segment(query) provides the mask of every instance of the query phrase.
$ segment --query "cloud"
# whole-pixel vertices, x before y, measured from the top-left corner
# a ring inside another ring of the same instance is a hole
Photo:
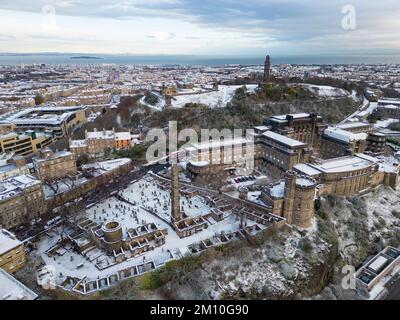
[[[117,0],[113,1],[101,0],[2,0],[0,4],[0,21],[2,14],[13,15],[15,19],[6,28],[10,36],[18,36],[21,40],[24,35],[16,23],[26,22],[19,17],[29,17],[38,16],[39,21],[43,6],[54,6],[57,22],[61,21],[61,26],[58,30],[60,40],[66,38],[69,32],[81,32],[81,38],[86,38],[84,29],[93,29],[98,42],[114,44],[115,39],[134,39],[142,51],[149,46],[163,44],[167,51],[171,50],[198,53],[230,53],[236,49],[242,53],[253,54],[259,54],[267,50],[280,54],[287,53],[307,53],[374,50],[397,50],[400,33],[400,5],[398,0],[386,0],[378,3],[374,0],[353,0],[352,4],[356,8],[357,28],[353,31],[346,31],[341,26],[343,6],[348,4],[347,0],[318,1],[310,0],[162,0]],[[78,20],[80,27],[88,26],[79,31],[73,25]],[[131,33],[120,28],[131,28]],[[36,33],[40,33],[37,27],[32,27]],[[58,37],[54,32],[51,37]],[[38,39],[37,47],[41,44]]]
[[[163,32],[154,32],[145,36],[148,38],[155,39],[163,41],[173,39],[177,36],[173,33]]]

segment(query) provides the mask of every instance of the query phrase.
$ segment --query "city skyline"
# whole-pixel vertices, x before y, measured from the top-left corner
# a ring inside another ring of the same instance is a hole
[[[371,1],[353,1],[350,7],[345,1],[334,1],[330,3],[317,3],[307,0],[262,1],[252,0],[243,3],[236,1],[199,2],[178,0],[87,1],[66,0],[60,1],[5,1],[0,3],[0,52],[27,53],[48,52],[81,53],[170,55],[177,54],[190,55],[195,54],[259,56],[263,55],[266,49],[273,55],[342,54],[399,54],[400,46],[397,41],[400,35],[400,10],[394,1],[389,0],[384,7]]]

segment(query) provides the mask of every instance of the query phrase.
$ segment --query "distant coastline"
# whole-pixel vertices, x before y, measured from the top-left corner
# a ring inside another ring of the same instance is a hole
[[[129,65],[143,65],[166,66],[176,65],[185,66],[201,66],[222,67],[228,65],[263,66],[265,56],[239,56],[185,55],[123,55],[101,54],[69,53],[0,53],[0,65],[37,64],[52,64],[56,65],[83,64],[106,64]],[[400,55],[371,55],[359,56],[351,55],[347,56],[343,55],[294,55],[290,56],[276,55],[271,55],[272,65],[285,64],[310,65],[354,64],[400,64]]]
[[[95,60],[99,60],[103,59],[101,57],[91,56],[74,56],[69,59],[84,59]]]

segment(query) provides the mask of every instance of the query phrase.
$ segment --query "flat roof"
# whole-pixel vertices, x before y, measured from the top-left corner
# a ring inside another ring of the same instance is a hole
[[[378,274],[385,265],[389,260],[385,257],[381,256],[378,256],[372,263],[368,265],[368,268],[372,270],[374,272]]]
[[[366,127],[373,126],[369,123],[361,122],[347,122],[349,123],[339,124],[337,126],[338,128],[346,130],[345,129],[357,128],[362,127]]]
[[[0,229],[0,255],[1,255],[21,245],[23,243],[17,239],[12,233],[4,229]]]
[[[12,276],[0,268],[0,300],[35,300],[38,296],[37,294],[17,280]]]
[[[320,174],[322,173],[318,170],[314,168],[309,165],[304,163],[302,163],[295,165],[293,168],[298,171],[307,175],[311,176],[315,176]]]
[[[87,145],[86,140],[71,140],[70,143],[70,148],[77,147],[86,147]]]
[[[34,158],[35,161],[39,163],[40,162],[44,162],[50,160],[52,160],[69,156],[73,155],[73,153],[69,151],[63,150],[65,151],[59,151],[52,154],[48,157],[38,158]],[[46,151],[48,150],[42,149],[42,151]]]
[[[271,139],[281,143],[282,144],[292,147],[306,146],[307,145],[302,142],[285,136],[276,133],[272,131],[267,131],[263,133],[263,137],[264,136]]]
[[[366,140],[368,136],[367,133],[353,133],[342,129],[338,127],[329,127],[331,128],[327,128],[324,132],[325,135],[337,140],[342,141],[348,143],[352,141],[365,140]]]
[[[270,127],[268,126],[257,126],[253,129],[255,129],[259,131],[266,131],[270,129]]]
[[[308,164],[316,169],[327,173],[342,172],[353,171],[362,169],[367,168],[373,164],[378,163],[378,159],[362,154],[358,155],[339,158],[332,159],[323,161],[322,163],[317,165],[313,164]]]
[[[272,116],[271,115],[270,119],[283,120],[287,120],[287,116],[291,116],[295,119],[306,118],[310,117],[310,114],[308,113],[299,113],[295,114],[288,114]]]
[[[97,131],[87,132],[87,139],[114,139],[114,131],[110,130],[99,130]]]
[[[223,147],[227,147],[237,145],[241,145],[246,144],[254,142],[253,141],[243,138],[238,138],[236,139],[227,139],[215,141],[205,142],[194,144],[192,144],[193,148],[198,149],[211,149]]]
[[[378,104],[389,104],[396,105],[396,104],[400,105],[400,99],[391,99],[385,98],[387,99],[380,99],[378,100]]]
[[[116,132],[115,135],[115,140],[131,140],[132,138],[131,133],[129,132]]]
[[[30,175],[21,175],[19,176],[11,177],[5,180],[1,181],[0,182],[0,201],[10,198],[11,198],[21,193],[25,188],[36,185],[41,183],[40,180],[39,180],[34,177]]]
[[[299,186],[310,187],[315,185],[316,184],[315,181],[311,180],[308,178],[297,178],[296,181],[296,185]]]
[[[74,107],[44,107],[28,108],[21,111],[7,113],[0,116],[0,123],[11,123],[16,125],[33,124],[57,124],[61,123],[70,116],[77,112],[86,109],[82,106],[78,106]],[[38,113],[43,113],[40,115],[36,114]],[[61,114],[53,113],[57,112]]]
[[[269,189],[269,191],[270,195],[277,198],[281,198],[284,197],[284,193],[285,183],[286,182],[282,181],[277,184],[276,184]]]

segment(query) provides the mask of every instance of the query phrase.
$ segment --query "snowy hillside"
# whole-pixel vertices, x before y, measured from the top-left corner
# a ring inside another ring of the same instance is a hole
[[[308,84],[298,84],[301,86],[307,88],[313,93],[318,96],[322,98],[337,98],[348,97],[352,95],[353,94],[343,89],[330,86],[324,86]]]
[[[187,95],[174,97],[172,104],[174,108],[182,108],[185,104],[190,103],[195,103],[204,104],[212,108],[226,107],[227,103],[231,101],[233,97],[236,90],[243,86],[238,85],[236,86],[220,86],[218,92],[212,92],[201,94]],[[257,86],[257,85],[247,85],[247,90],[253,93]]]
[[[221,85],[219,87],[219,91],[216,91],[204,93],[198,93],[182,95],[178,95],[172,98],[172,108],[183,108],[186,104],[190,103],[194,103],[203,104],[208,106],[212,108],[217,108],[226,107],[227,103],[231,101],[234,95],[236,90],[242,87],[241,85],[231,86]],[[146,102],[144,97],[139,101],[144,105],[157,110],[162,110],[165,106],[165,99],[157,93],[153,92],[155,94],[159,97],[159,101],[156,105],[152,105]],[[258,85],[246,85],[248,92],[254,92]]]

